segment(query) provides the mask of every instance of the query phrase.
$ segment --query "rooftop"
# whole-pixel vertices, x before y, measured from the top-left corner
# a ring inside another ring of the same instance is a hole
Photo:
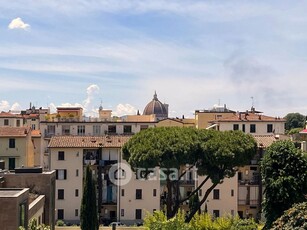
[[[21,194],[28,190],[26,187],[26,189],[20,188],[0,188],[0,197],[17,197]]]
[[[108,135],[107,135],[105,136],[96,137],[88,136],[56,136],[52,137],[48,146],[50,148],[97,148],[101,147],[118,148],[122,147],[131,137],[131,136]]]
[[[30,132],[30,128],[26,127],[12,127],[2,126],[4,127],[0,127],[0,137],[25,137]]]
[[[243,112],[245,113],[239,113],[228,116],[228,117],[217,120],[214,121],[219,122],[229,122],[238,121],[240,122],[242,121],[249,122],[247,121],[258,122],[268,121],[273,122],[285,122],[285,119],[278,117],[272,117],[264,115],[253,113],[247,112]]]
[[[267,134],[269,135],[253,135],[253,136],[255,139],[257,143],[257,146],[260,147],[266,148],[270,146],[273,142],[283,139],[289,139],[289,137],[277,135],[271,134]]]

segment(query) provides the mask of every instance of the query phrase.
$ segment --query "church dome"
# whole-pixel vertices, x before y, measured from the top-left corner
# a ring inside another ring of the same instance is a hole
[[[168,108],[167,104],[164,104],[158,100],[156,92],[155,93],[153,99],[148,103],[143,112],[143,115],[152,115],[152,114],[156,115],[156,118],[159,119],[163,119],[168,117]]]

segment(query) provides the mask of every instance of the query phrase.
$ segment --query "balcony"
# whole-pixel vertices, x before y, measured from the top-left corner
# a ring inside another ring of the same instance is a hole
[[[245,199],[243,200],[238,200],[238,205],[250,205],[255,206],[259,204],[259,201],[257,200],[251,200]]]
[[[44,136],[44,138],[50,138],[56,134],[54,133],[49,133],[45,131]]]
[[[185,186],[194,186],[195,184],[195,180],[179,180],[179,184]]]

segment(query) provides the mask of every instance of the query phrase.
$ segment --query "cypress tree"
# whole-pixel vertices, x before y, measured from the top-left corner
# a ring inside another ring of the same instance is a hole
[[[92,171],[88,165],[86,168],[86,170],[83,189],[83,195],[81,205],[81,215],[80,213],[81,229],[84,230],[98,230],[99,226],[98,221],[98,214],[96,202],[96,184],[92,177]]]

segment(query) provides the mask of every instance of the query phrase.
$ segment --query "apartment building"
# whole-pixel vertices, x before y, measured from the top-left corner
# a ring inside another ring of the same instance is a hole
[[[34,166],[34,146],[32,140],[31,133],[31,129],[26,127],[0,127],[0,160],[3,160],[5,164],[5,169],[13,170],[17,167],[25,166],[26,167],[30,167]]]
[[[1,112],[0,115],[0,127],[4,126],[5,127],[20,127],[24,126],[23,119],[22,115],[18,114],[13,114],[9,112]]]
[[[218,130],[222,131],[229,130],[240,130],[246,133],[255,134],[284,134],[285,128],[285,119],[278,117],[273,117],[264,115],[260,112],[259,112],[252,108],[251,111],[242,112],[238,112],[227,117],[213,120],[208,122],[211,125],[216,125]]]
[[[85,167],[89,164],[97,181],[97,190],[100,221],[103,224],[107,224],[113,221],[121,220],[121,221],[129,224],[141,221],[145,214],[145,210],[151,212],[159,209],[159,198],[160,185],[159,181],[155,181],[137,180],[135,174],[131,173],[131,180],[126,184],[117,184],[112,181],[112,172],[114,173],[114,167],[120,167],[117,165],[129,165],[122,160],[121,147],[128,141],[131,136],[119,135],[105,135],[100,137],[94,136],[56,136],[52,137],[49,144],[50,152],[50,168],[56,171],[56,219],[62,219],[70,223],[79,223],[80,219],[80,208],[83,191],[83,176]],[[155,190],[155,195],[148,195],[154,193]],[[121,167],[117,170],[123,170]],[[129,173],[124,171],[123,173]]]
[[[229,178],[225,178],[221,184],[219,184],[214,188],[205,202],[201,207],[201,210],[209,213],[213,216],[218,217],[225,215],[230,215],[235,216],[238,212],[238,184],[237,175],[233,176],[235,177]],[[209,179],[199,191],[199,199],[202,200],[207,190],[212,186],[212,183]],[[199,176],[196,186],[204,181],[205,176]]]
[[[214,120],[218,120],[223,118],[228,117],[236,113],[235,111],[231,110],[226,107],[226,104],[222,105],[224,106],[217,105],[213,106],[213,108],[212,109],[204,110],[196,110],[195,113],[195,127],[199,129],[205,129],[211,126],[210,121]]]
[[[145,129],[155,126],[156,122],[149,121],[145,122],[140,122],[136,121],[132,122],[120,121],[96,121],[98,120],[90,121],[77,121],[66,119],[61,121],[43,121],[40,123],[42,139],[41,146],[41,153],[44,153],[43,162],[44,169],[47,170],[49,169],[49,154],[48,145],[51,137],[56,136],[96,136],[96,137],[108,135],[131,135]]]

